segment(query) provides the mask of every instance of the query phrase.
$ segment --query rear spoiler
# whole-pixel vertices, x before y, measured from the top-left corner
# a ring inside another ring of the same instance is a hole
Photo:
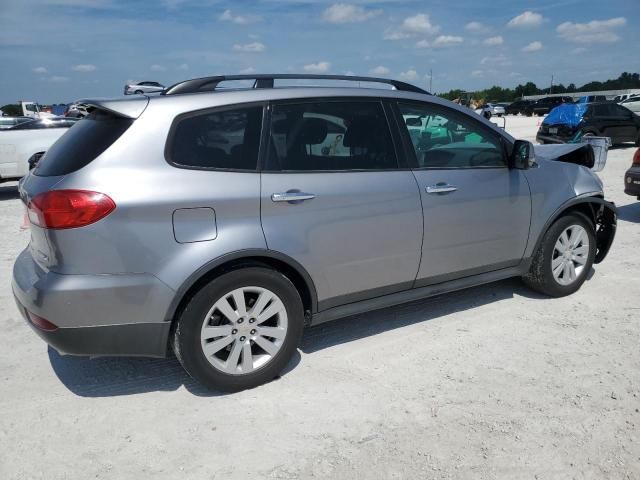
[[[73,102],[86,108],[90,112],[96,109],[114,114],[121,117],[132,119],[137,119],[145,110],[149,102],[149,98],[146,96],[135,96],[137,97],[122,99],[83,99]]]

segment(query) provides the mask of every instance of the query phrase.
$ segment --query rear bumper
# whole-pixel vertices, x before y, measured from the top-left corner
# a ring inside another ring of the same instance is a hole
[[[165,356],[171,323],[164,320],[175,292],[152,275],[144,274],[98,275],[63,275],[43,271],[33,260],[28,249],[21,253],[14,265],[12,283],[13,292],[21,314],[39,336],[61,353],[77,355],[99,356],[103,355],[148,356]],[[30,321],[27,311],[45,319],[59,328],[52,331],[41,329]]]
[[[624,178],[624,182],[625,187],[624,192],[629,195],[640,197],[640,168],[633,167],[626,171]]]

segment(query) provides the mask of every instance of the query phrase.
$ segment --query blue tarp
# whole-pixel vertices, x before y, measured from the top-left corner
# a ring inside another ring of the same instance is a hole
[[[552,109],[542,123],[546,125],[555,125],[560,124],[575,127],[581,122],[584,114],[589,104],[582,103],[580,104],[562,104]]]

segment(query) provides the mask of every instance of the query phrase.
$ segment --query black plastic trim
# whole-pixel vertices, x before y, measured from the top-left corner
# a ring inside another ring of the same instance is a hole
[[[292,258],[286,255],[276,251],[264,249],[245,249],[226,254],[211,261],[202,266],[188,277],[186,281],[178,288],[174,297],[169,307],[165,320],[170,323],[173,320],[178,307],[186,294],[200,279],[215,269],[231,261],[261,257],[271,258],[283,262],[298,273],[303,278],[306,287],[310,294],[312,307],[312,313],[316,312],[318,307],[317,292],[315,286],[311,277],[301,264]]]
[[[392,294],[340,306],[317,313],[312,316],[311,325],[315,325],[345,317],[393,306],[470,287],[484,284],[522,275],[522,268],[518,266],[473,276],[404,291]]]
[[[166,322],[125,324],[102,326],[70,327],[60,328],[53,331],[46,331],[39,328],[30,322],[25,309],[14,296],[19,309],[23,317],[37,335],[59,352],[63,354],[85,356],[122,356],[165,357],[167,353],[168,340],[171,324]]]
[[[175,84],[165,89],[161,95],[170,95],[203,92],[211,92],[215,91],[218,84],[225,81],[244,80],[255,80],[253,89],[274,88],[274,80],[278,79],[301,80],[335,80],[355,82],[362,82],[386,84],[393,86],[396,90],[410,92],[419,93],[429,95],[428,92],[414,85],[404,82],[385,78],[361,76],[333,75],[303,74],[249,74],[245,75],[222,75],[205,77],[187,80]]]

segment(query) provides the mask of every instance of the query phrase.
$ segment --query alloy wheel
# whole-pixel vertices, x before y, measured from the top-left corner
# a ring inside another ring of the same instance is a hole
[[[571,285],[582,273],[588,260],[589,252],[589,237],[585,229],[579,225],[569,225],[560,235],[555,243],[551,261],[552,274],[557,283],[564,286]]]
[[[209,363],[219,371],[232,375],[242,375],[251,373],[263,367],[273,359],[283,345],[287,332],[288,319],[286,309],[281,299],[273,291],[253,285],[236,289],[224,295],[215,302],[204,318],[200,336],[202,350]]]

